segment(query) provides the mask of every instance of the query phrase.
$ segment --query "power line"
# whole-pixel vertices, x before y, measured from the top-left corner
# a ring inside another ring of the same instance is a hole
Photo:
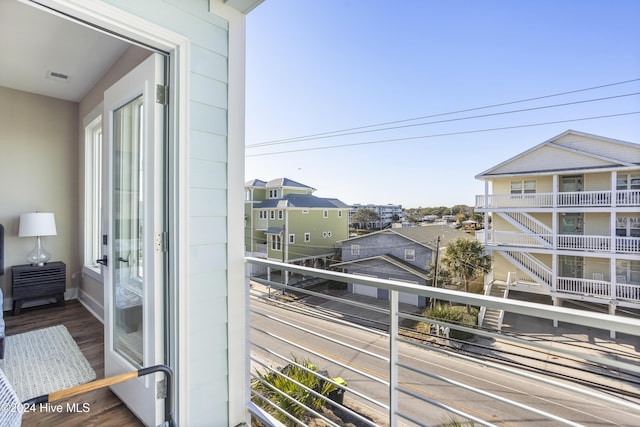
[[[319,147],[304,148],[287,150],[265,153],[246,155],[245,158],[252,157],[274,155],[298,152],[323,150],[327,149],[340,148],[354,146],[368,145],[391,142],[396,142],[441,137],[458,135],[479,133],[506,130],[549,125],[581,121],[593,120],[607,118],[626,116],[640,113],[640,111],[631,111],[633,112],[618,113],[614,114],[570,119],[555,121],[535,123],[502,127],[480,129],[464,131],[408,137],[398,138],[393,138],[380,140],[341,144],[323,146]]]
[[[483,106],[436,114],[406,119],[391,121],[356,127],[346,128],[338,130],[313,134],[309,134],[297,137],[278,139],[250,145],[251,146],[257,146],[265,144],[269,144],[279,142],[291,141],[300,139],[352,131],[374,127],[383,126],[412,121],[432,118],[455,114],[463,113],[480,110],[527,102],[577,93],[615,86],[640,81],[640,78],[628,80],[580,89],[552,94],[535,97],[519,100]]]
[[[338,133],[328,135],[304,138],[298,138],[294,140],[253,144],[247,145],[246,148],[255,148],[274,145],[288,144],[306,141],[330,138],[359,134],[385,131],[437,124],[459,121],[497,116],[502,115],[519,113],[545,109],[561,107],[580,104],[614,99],[631,96],[639,95],[640,92],[624,94],[571,102],[541,106],[515,110],[506,111],[470,116],[448,119],[419,123],[368,130],[362,130],[350,132]]]

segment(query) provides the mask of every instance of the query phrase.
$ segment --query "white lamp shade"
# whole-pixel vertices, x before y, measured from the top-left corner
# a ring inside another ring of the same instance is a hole
[[[37,212],[35,213],[29,213],[21,214],[19,228],[19,237],[47,236],[56,235],[57,233],[54,216],[54,213],[45,213]]]

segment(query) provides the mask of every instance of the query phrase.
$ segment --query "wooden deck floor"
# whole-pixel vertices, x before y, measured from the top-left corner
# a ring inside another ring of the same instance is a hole
[[[64,307],[49,305],[23,309],[20,315],[13,317],[9,311],[4,313],[7,335],[12,335],[47,327],[64,324],[95,371],[97,379],[104,378],[104,342],[103,325],[77,301],[67,301]],[[67,403],[88,404],[89,410],[85,413],[80,412],[68,413],[64,410],[62,414],[37,412],[27,413],[23,416],[23,426],[144,426],[135,416],[107,387],[65,400],[59,401],[66,409]]]

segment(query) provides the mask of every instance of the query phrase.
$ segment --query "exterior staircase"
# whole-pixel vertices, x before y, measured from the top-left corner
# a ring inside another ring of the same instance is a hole
[[[511,224],[528,235],[533,236],[540,246],[548,248],[552,247],[553,243],[553,230],[545,224],[528,214],[523,212],[498,212],[498,215]]]
[[[501,331],[503,317],[504,315],[504,310],[482,307],[481,310],[482,314],[480,328],[496,331]],[[508,285],[500,281],[494,281],[485,293],[485,295],[501,298],[507,298],[508,294]]]
[[[529,287],[528,291],[545,294],[551,293],[552,288],[553,274],[550,268],[531,255],[525,252],[507,251],[500,251],[501,255],[519,269],[518,270],[531,279],[529,284],[538,288],[537,291]],[[527,285],[527,281],[522,278],[522,280],[515,280],[511,286],[521,287]]]

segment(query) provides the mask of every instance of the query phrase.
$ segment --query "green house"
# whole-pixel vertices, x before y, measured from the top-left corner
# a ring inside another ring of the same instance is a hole
[[[316,267],[323,267],[334,257],[338,248],[337,242],[348,238],[348,212],[349,206],[337,199],[331,198],[321,198],[313,195],[316,189],[287,178],[279,178],[267,182],[257,179],[245,182],[245,251],[252,256]],[[270,273],[265,271],[255,271],[251,274]]]

